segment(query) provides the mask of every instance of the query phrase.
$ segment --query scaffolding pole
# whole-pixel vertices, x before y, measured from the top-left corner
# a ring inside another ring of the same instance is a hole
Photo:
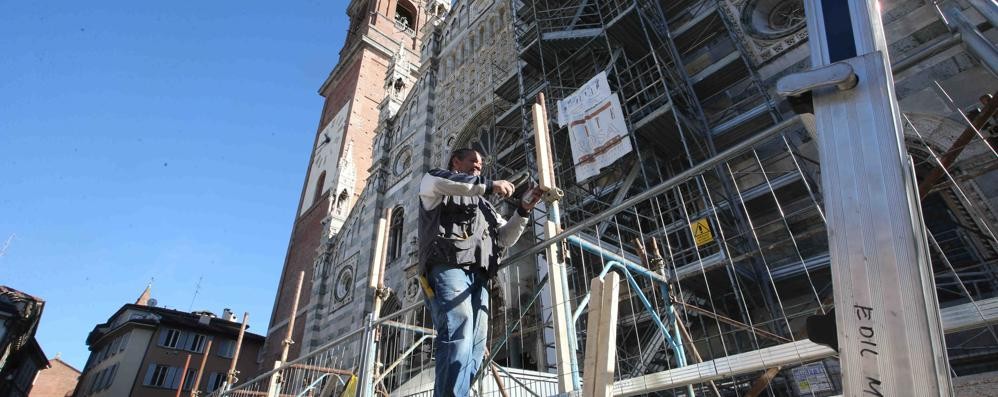
[[[549,275],[557,361],[559,393],[566,393],[578,390],[581,384],[577,362],[574,324],[571,320],[570,295],[565,265],[560,256],[558,243],[551,243],[545,249]],[[541,189],[547,192],[546,199],[557,198],[560,190],[555,183],[552,153],[550,147],[547,117],[542,94],[532,108],[539,183]],[[561,228],[558,199],[547,202],[547,218],[544,224],[545,239],[551,241]]]
[[[821,176],[828,227],[837,332],[844,395],[922,395],[945,396],[952,395],[939,309],[911,159],[904,150],[901,122],[878,3],[864,0],[806,0],[805,4],[813,70],[786,76],[778,82],[778,92],[813,107],[823,169]]]

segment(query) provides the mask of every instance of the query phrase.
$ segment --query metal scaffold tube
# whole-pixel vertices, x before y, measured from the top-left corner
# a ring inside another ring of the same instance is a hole
[[[653,198],[693,178],[738,155],[750,150],[755,146],[782,133],[787,132],[790,128],[801,125],[808,127],[813,124],[809,120],[814,116],[808,115],[797,115],[768,128],[711,157],[651,188],[603,211],[597,215],[586,219],[567,228],[553,236],[526,249],[513,254],[506,260],[506,264],[513,263],[515,260],[537,254],[554,242],[566,239],[569,236],[574,235],[640,203]]]
[[[903,145],[898,104],[895,97],[883,27],[876,3],[859,0],[850,0],[845,8],[841,2],[826,0],[806,0],[805,4],[814,70],[784,77],[778,85],[783,93],[813,91],[813,110],[820,143],[824,205],[827,216],[834,296],[837,339],[844,395],[952,395],[952,387],[946,357],[942,326],[913,170]],[[855,74],[853,88],[839,84],[835,67]]]

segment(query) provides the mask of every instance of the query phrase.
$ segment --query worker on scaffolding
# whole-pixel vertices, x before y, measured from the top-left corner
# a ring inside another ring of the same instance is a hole
[[[423,176],[420,187],[419,248],[419,259],[423,274],[420,280],[437,334],[435,344],[435,383],[434,396],[467,396],[473,380],[483,361],[488,328],[489,294],[487,283],[498,271],[500,259],[506,249],[516,242],[526,227],[529,213],[537,202],[536,197],[516,201],[520,204],[507,222],[483,196],[490,191],[503,198],[510,197],[514,192],[514,184],[505,180],[489,180],[481,176],[482,156],[474,149],[458,149],[450,155],[447,170],[433,169]]]

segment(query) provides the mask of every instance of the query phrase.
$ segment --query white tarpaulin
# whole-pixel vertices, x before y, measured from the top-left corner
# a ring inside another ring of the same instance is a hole
[[[568,97],[558,102],[558,121],[561,126],[568,126],[577,182],[582,182],[599,174],[600,169],[609,165],[632,150],[620,103],[616,94],[610,91],[605,72],[601,72]]]

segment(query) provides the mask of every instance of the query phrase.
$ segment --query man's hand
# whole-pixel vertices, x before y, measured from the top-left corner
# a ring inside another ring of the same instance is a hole
[[[511,182],[504,180],[497,180],[493,182],[492,191],[496,194],[503,198],[508,197],[514,192],[515,186]]]
[[[540,200],[544,192],[537,185],[530,180],[528,183],[528,189],[524,193],[520,200],[520,207],[524,213],[531,211]]]

